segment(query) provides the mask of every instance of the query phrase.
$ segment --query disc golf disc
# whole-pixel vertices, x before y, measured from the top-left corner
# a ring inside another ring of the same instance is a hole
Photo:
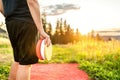
[[[52,56],[52,45],[51,43],[48,47],[45,43],[45,40],[43,39],[39,39],[41,40],[38,40],[36,47],[36,51],[37,57],[41,60],[50,60]]]

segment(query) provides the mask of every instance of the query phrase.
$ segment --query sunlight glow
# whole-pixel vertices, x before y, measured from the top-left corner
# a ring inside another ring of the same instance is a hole
[[[76,29],[77,27],[82,34],[86,34],[92,30],[99,30],[103,29],[101,30],[112,28],[120,28],[120,7],[119,3],[120,5],[120,0],[38,0],[40,4],[41,8],[45,6],[59,4],[68,3],[73,4],[71,3],[75,4],[79,4],[80,6],[80,10],[69,10],[64,13],[59,15],[47,16],[47,21],[52,23],[53,29],[56,27],[56,23],[57,19],[59,19],[63,18],[64,21],[66,18],[67,23],[70,24],[71,28]],[[4,22],[4,16],[3,18],[1,14],[0,15],[0,22]]]
[[[62,18],[67,20],[68,24],[70,24],[72,28],[77,29],[75,28],[79,28],[79,31],[83,34],[85,34],[91,31],[92,30],[100,30],[112,28],[120,28],[120,15],[119,17],[120,11],[120,1],[118,0],[89,0],[91,1],[87,0],[80,0],[80,8],[81,6],[80,10],[75,10],[67,11],[66,13],[56,16],[48,16],[47,19],[48,21],[53,23],[53,26],[55,26],[55,23],[54,22],[58,19]]]

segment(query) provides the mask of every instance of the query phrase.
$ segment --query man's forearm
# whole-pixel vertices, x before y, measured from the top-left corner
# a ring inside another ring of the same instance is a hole
[[[3,9],[3,5],[2,0],[0,0],[0,11],[3,15],[4,10]]]
[[[39,7],[40,9],[39,4],[37,0],[27,0],[28,6],[31,14],[36,25],[40,33],[44,31],[43,28],[42,21],[40,13],[40,11]]]

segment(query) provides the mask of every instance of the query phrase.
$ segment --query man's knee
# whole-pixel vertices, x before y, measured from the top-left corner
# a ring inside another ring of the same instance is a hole
[[[31,65],[20,65],[19,63],[19,68],[25,68],[23,69],[31,68]]]

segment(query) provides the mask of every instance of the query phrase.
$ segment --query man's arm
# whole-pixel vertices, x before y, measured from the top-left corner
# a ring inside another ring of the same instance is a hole
[[[2,0],[0,0],[0,11],[3,15],[4,10],[3,9],[3,5]]]
[[[41,34],[42,31],[44,31],[42,25],[42,19],[41,19],[39,5],[38,0],[27,0],[28,6],[31,14],[35,23],[37,27]]]
[[[51,42],[49,37],[44,31],[42,23],[42,19],[40,13],[40,8],[39,10],[40,7],[38,1],[39,0],[27,0],[28,6],[33,19],[42,37],[44,37],[46,40],[47,45],[49,45]]]

